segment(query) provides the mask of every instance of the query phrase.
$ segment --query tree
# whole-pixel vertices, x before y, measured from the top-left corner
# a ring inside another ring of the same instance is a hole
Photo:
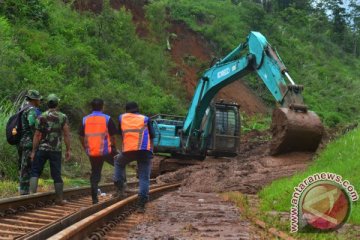
[[[295,8],[295,9],[308,10],[311,8],[311,1],[307,0],[275,0],[275,4],[280,11],[285,9],[291,6]],[[267,2],[266,0],[265,2]]]
[[[349,19],[350,24],[352,33],[353,40],[352,43],[352,52],[354,56],[358,56],[360,55],[359,51],[360,43],[360,2],[359,4],[356,0],[352,0],[349,5],[350,10]]]

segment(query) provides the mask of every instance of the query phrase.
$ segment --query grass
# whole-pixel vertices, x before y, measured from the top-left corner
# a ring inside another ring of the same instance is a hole
[[[342,176],[344,181],[345,178],[354,186],[359,194],[360,188],[360,160],[360,128],[357,128],[334,141],[328,144],[324,150],[320,153],[306,171],[297,174],[291,177],[278,180],[273,182],[262,190],[259,194],[261,201],[261,211],[265,212],[272,211],[289,212],[291,204],[290,203],[294,188],[305,178],[315,173],[328,172],[332,172]],[[359,201],[357,201],[352,203],[352,211],[348,222],[353,224],[360,225],[360,208]],[[319,238],[311,238],[314,239],[326,239],[319,235]],[[286,225],[286,230],[289,230],[289,224]]]
[[[0,181],[0,198],[3,198],[15,195],[18,191],[18,183],[14,181],[8,180],[2,180],[4,181]]]
[[[240,210],[242,216],[252,221],[255,219],[260,219],[266,223],[266,229],[273,227],[297,239],[317,240],[348,239],[356,239],[356,232],[352,230],[339,233],[329,232],[331,233],[297,233],[293,234],[289,233],[289,223],[288,219],[282,219],[280,215],[271,215],[262,209],[258,208],[257,204],[254,205],[253,198],[249,199],[249,197],[239,192],[227,192],[222,194],[224,200],[233,202]]]
[[[0,173],[1,177],[10,180],[17,180],[17,166],[18,157],[16,147],[8,144],[6,138],[5,132],[6,124],[10,116],[14,113],[16,108],[14,104],[4,100],[0,101],[0,128],[1,132],[0,137]],[[1,196],[1,191],[0,194]]]
[[[0,198],[5,198],[15,196],[19,195],[18,194],[18,181],[5,180],[0,182]],[[67,177],[63,177],[64,185],[65,188],[69,188],[87,186],[89,185],[89,180],[85,180],[80,178],[75,179],[71,179]],[[42,192],[53,191],[53,181],[52,179],[48,179],[40,178],[38,184],[38,192]]]
[[[271,124],[271,117],[269,116],[264,116],[259,114],[255,115],[247,115],[244,113],[242,113],[241,116],[241,129],[242,133],[246,133],[254,130],[261,131],[265,131],[269,129]]]

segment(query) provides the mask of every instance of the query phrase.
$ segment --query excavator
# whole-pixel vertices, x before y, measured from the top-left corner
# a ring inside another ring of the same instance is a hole
[[[152,117],[153,126],[156,134],[154,141],[154,153],[159,156],[154,158],[152,173],[153,177],[168,171],[173,171],[182,166],[194,164],[203,159],[208,155],[219,157],[237,156],[240,140],[240,120],[239,107],[236,103],[214,102],[214,98],[221,89],[235,81],[255,71],[275,99],[279,107],[273,110],[271,127],[272,137],[270,149],[271,154],[275,155],[295,151],[315,151],[320,143],[324,130],[320,119],[315,112],[309,111],[304,102],[302,94],[303,86],[295,83],[277,52],[268,42],[266,38],[259,32],[252,31],[247,37],[246,41],[238,46],[227,55],[205,71],[198,83],[186,117],[163,115],[159,114]]]

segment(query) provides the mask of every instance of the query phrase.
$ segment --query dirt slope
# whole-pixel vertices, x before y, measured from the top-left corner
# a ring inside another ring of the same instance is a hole
[[[171,39],[171,47],[170,54],[177,67],[171,72],[180,79],[185,87],[188,99],[191,100],[193,94],[201,73],[201,69],[206,69],[210,65],[214,53],[213,49],[203,37],[190,29],[183,22],[172,22],[169,30],[169,34],[174,34],[177,36]],[[263,114],[268,112],[268,110],[260,99],[247,87],[245,83],[239,80],[226,87],[220,91],[216,98],[222,99],[240,104],[241,110],[249,114],[259,113]],[[140,37],[146,38],[148,34],[147,21],[145,17],[144,6],[148,0],[111,0],[110,3],[113,8],[118,9],[124,7],[132,13],[134,23],[136,24],[136,31]],[[98,13],[102,10],[102,1],[94,0],[78,0],[74,2],[74,8],[81,11],[85,10],[89,10]]]
[[[241,146],[239,154],[236,158],[215,158],[207,157],[205,161],[198,165],[190,166],[177,171],[158,176],[157,181],[161,183],[169,183],[183,181],[182,191],[199,192],[203,192],[207,193],[214,192],[239,191],[250,194],[256,193],[264,186],[279,178],[294,175],[296,172],[305,170],[309,163],[310,164],[314,153],[296,152],[276,156],[269,156],[269,150],[268,133],[262,133],[254,131],[242,137],[240,146]]]
[[[208,68],[213,58],[213,53],[212,48],[202,36],[188,28],[183,22],[172,22],[169,32],[170,34],[174,33],[177,36],[171,40],[171,50],[170,52],[173,60],[176,64],[175,74],[180,77],[181,81],[183,82],[188,94],[188,98],[191,99],[200,76],[201,76],[201,72],[199,72],[199,65]],[[264,114],[268,111],[265,106],[259,98],[241,80],[238,80],[221,90],[218,94],[216,98],[239,103],[242,110],[249,114],[260,113]]]

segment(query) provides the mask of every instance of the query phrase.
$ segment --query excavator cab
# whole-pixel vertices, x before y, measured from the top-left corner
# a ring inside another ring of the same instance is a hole
[[[240,122],[239,105],[235,103],[225,103],[222,101],[214,104],[212,106],[214,114],[213,113],[211,124],[212,122],[211,130],[210,139],[208,147],[207,155],[218,157],[231,157],[236,156],[239,148],[240,140]]]

